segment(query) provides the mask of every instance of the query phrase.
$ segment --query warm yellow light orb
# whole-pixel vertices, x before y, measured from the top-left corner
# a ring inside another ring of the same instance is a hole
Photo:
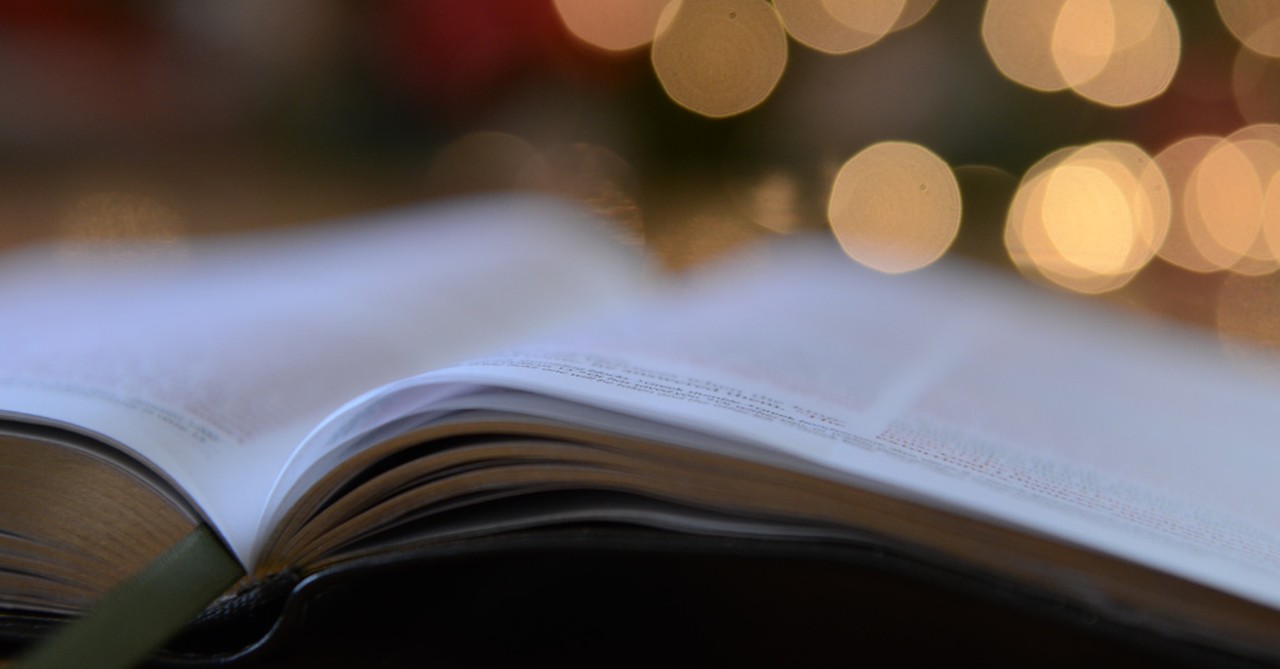
[[[957,235],[961,216],[961,203],[958,185],[951,169],[943,160],[922,146],[901,142],[884,142],[868,147],[847,161],[838,172],[832,187],[828,210],[828,219],[838,242],[849,256],[860,263],[884,272],[899,273],[924,267],[942,256]]]

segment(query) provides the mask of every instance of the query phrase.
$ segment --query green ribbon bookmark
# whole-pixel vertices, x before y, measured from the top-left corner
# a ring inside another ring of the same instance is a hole
[[[245,574],[241,565],[212,531],[202,524],[136,575],[107,594],[83,617],[69,623],[38,645],[15,665],[20,669],[42,669],[68,667],[129,667],[143,661]]]

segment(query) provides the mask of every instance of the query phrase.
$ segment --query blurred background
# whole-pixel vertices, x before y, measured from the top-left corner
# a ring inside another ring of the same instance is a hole
[[[948,254],[972,256],[1053,290],[1077,293],[1268,343],[1280,344],[1280,5],[1276,0],[1006,0],[937,2],[930,0],[333,0],[118,2],[0,0],[0,249],[51,239],[72,249],[142,240],[162,252],[181,252],[184,240],[202,234],[300,224],[462,193],[517,189],[562,193],[617,221],[674,273],[761,238],[807,231],[833,235],[854,261],[888,272],[910,272]]]

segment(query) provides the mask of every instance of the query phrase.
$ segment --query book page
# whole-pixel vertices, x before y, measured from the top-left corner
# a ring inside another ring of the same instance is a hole
[[[190,496],[243,559],[247,559],[269,488],[298,442],[328,413],[371,387],[450,363],[645,293],[651,279],[638,259],[566,205],[533,198],[497,197],[388,214],[372,219],[267,236],[193,242],[185,254],[142,262],[66,256],[53,249],[38,249],[6,257],[0,267],[0,311],[7,317],[0,333],[0,416],[71,426],[117,444],[151,462]]]
[[[399,384],[384,400],[402,408],[459,384],[488,385],[542,393],[735,439],[740,442],[785,453],[823,475],[952,508],[1118,555],[1274,606],[1280,606],[1280,488],[1273,483],[1280,461],[1273,428],[1280,411],[1280,385],[1233,364],[1209,335],[1134,317],[962,266],[944,263],[907,276],[885,276],[861,269],[830,247],[800,244],[752,257],[702,280],[681,295],[621,318]]]

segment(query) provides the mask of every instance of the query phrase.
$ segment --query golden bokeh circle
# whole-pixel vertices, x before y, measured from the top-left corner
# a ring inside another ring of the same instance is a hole
[[[1054,61],[1052,50],[1053,32],[1065,0],[988,0],[984,10],[981,33],[984,45],[997,68],[1006,77],[1027,87],[1046,92],[1066,89],[1068,85]]]
[[[1149,262],[1166,236],[1171,209],[1168,187],[1156,163],[1136,145],[1118,142],[1101,142],[1082,147],[1068,147],[1054,152],[1029,169],[1016,191],[1006,221],[1005,244],[1011,258],[1021,271],[1079,292],[1096,293],[1121,287]]]
[[[982,39],[990,57],[1002,74],[1016,83],[1048,93],[1069,88],[1091,101],[1111,107],[1131,106],[1154,98],[1168,89],[1181,57],[1181,35],[1173,13],[1165,0],[988,0],[982,19]]]
[[[1225,268],[1200,250],[1208,231],[1196,226],[1202,226],[1203,219],[1193,214],[1189,216],[1186,206],[1187,200],[1184,194],[1196,168],[1208,153],[1220,142],[1222,138],[1205,135],[1198,135],[1184,138],[1166,147],[1155,156],[1155,160],[1164,176],[1170,193],[1171,217],[1167,236],[1158,250],[1159,256],[1168,262],[1193,272],[1206,273]]]
[[[826,53],[837,54],[849,53],[872,45],[894,29],[905,8],[906,0],[774,0],[774,5],[789,34],[801,44]]]
[[[1217,9],[1224,23],[1228,28],[1244,46],[1258,53],[1272,58],[1280,57],[1280,3],[1267,0],[1216,0]]]
[[[957,235],[961,216],[961,204],[959,188],[952,170],[941,158],[922,146],[904,142],[882,142],[866,148],[844,163],[833,182],[828,208],[828,219],[837,240],[848,256],[862,264],[884,272],[901,273],[925,267],[943,255]]]
[[[671,0],[610,0],[604,3],[597,0],[552,0],[562,22],[570,33],[584,42],[608,51],[627,51],[641,47],[651,42],[655,35],[657,23],[663,9]]]
[[[1093,78],[1071,85],[1076,92],[1092,101],[1111,107],[1123,107],[1141,103],[1160,95],[1167,89],[1175,74],[1181,57],[1181,34],[1173,12],[1164,0],[1108,0],[1114,16],[1115,33],[1114,49],[1107,58],[1105,65]]]
[[[672,100],[693,111],[711,117],[726,117],[747,111],[764,101],[774,89],[784,71],[787,60],[787,37],[777,14],[770,4],[761,0],[675,0],[662,13],[651,52],[652,64],[662,86]]]

